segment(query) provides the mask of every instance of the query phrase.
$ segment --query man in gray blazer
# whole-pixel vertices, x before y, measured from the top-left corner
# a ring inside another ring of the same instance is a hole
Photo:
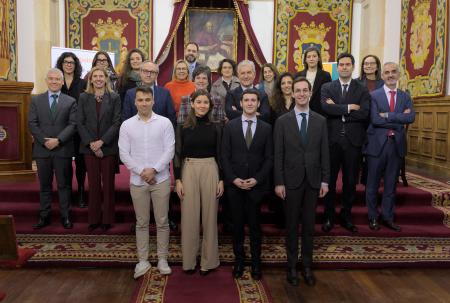
[[[72,157],[74,154],[74,149],[73,136],[76,129],[76,102],[74,98],[61,93],[61,88],[64,82],[62,72],[56,68],[52,68],[47,73],[46,80],[48,91],[37,96],[33,96],[28,117],[28,122],[31,133],[34,139],[33,150],[33,157],[36,161],[40,185],[40,214],[38,223],[32,226],[35,229],[40,229],[50,224],[52,195],[52,185],[54,172],[56,176],[61,216],[61,221],[64,228],[69,229],[73,227],[69,217],[71,190],[71,173]]]
[[[302,274],[306,284],[312,286],[316,283],[312,271],[313,238],[315,223],[317,197],[323,197],[327,194],[330,171],[327,126],[325,118],[309,109],[309,102],[312,94],[311,85],[305,77],[299,77],[293,81],[293,93],[295,101],[295,106],[293,110],[280,117],[275,125],[274,138],[274,174],[275,192],[284,202],[286,222],[286,245],[288,268],[287,279],[290,284],[297,286],[299,282],[297,273],[298,249],[298,224],[300,219],[302,226],[302,242],[301,253],[303,269]]]

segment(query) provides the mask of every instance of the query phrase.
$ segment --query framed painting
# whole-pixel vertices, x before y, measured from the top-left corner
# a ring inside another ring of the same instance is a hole
[[[220,61],[226,58],[232,59],[236,62],[237,54],[237,18],[234,10],[222,9],[214,9],[192,8],[187,11],[185,22],[185,44],[190,41],[199,44],[199,62],[210,67],[213,72],[217,71]]]

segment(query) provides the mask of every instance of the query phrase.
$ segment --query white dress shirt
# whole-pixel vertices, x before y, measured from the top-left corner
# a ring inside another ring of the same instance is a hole
[[[252,138],[254,137],[256,129],[257,117],[250,118],[246,117],[244,114],[240,117],[242,117],[242,125],[244,138],[246,136],[247,128],[248,128],[248,124],[247,120],[251,120],[253,122],[251,126]]]
[[[171,122],[168,118],[152,113],[151,118],[147,121],[142,120],[138,114],[123,122],[120,129],[118,146],[119,144],[120,159],[130,171],[130,184],[141,186],[148,184],[139,176],[145,168],[154,168],[157,173],[155,177],[156,183],[158,184],[170,178],[169,165],[174,155],[175,142],[175,138],[173,126]]]

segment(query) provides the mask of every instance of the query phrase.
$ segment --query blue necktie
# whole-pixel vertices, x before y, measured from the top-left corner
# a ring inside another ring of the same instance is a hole
[[[300,113],[300,114],[302,117],[301,125],[300,129],[300,133],[303,145],[304,144],[306,144],[307,134],[307,126],[306,113]]]
[[[57,102],[58,95],[56,94],[52,94],[51,96],[53,100],[50,107],[50,110],[53,118],[55,117]]]

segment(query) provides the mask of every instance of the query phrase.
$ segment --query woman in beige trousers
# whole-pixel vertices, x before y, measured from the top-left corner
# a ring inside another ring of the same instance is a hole
[[[178,125],[176,132],[176,143],[174,165],[174,170],[176,181],[176,190],[181,202],[181,238],[183,269],[188,275],[196,272],[196,261],[199,249],[200,237],[200,218],[203,228],[203,237],[201,245],[201,253],[200,274],[204,276],[219,266],[217,221],[218,199],[223,193],[223,183],[218,159],[220,159],[221,134],[222,130],[220,124],[212,121],[212,111],[213,105],[211,95],[205,90],[198,90],[191,95],[190,102],[191,108],[188,116],[183,125]]]

